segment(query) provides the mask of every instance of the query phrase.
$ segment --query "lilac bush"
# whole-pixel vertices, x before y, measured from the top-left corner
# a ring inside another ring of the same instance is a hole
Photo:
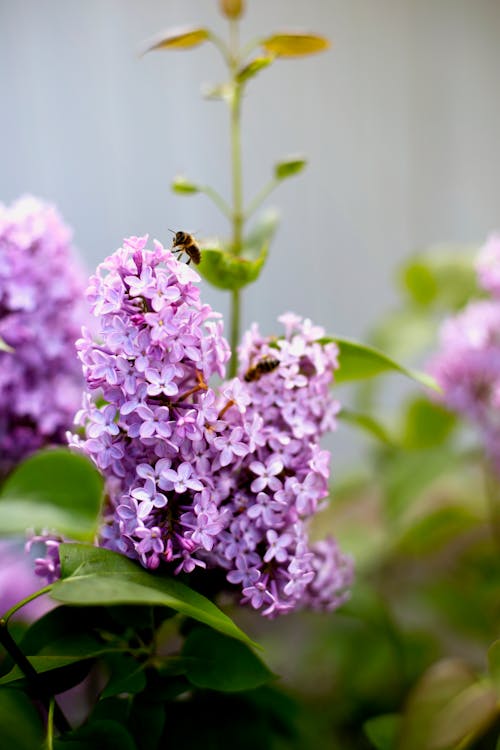
[[[175,573],[190,573],[196,568],[223,568],[229,585],[239,588],[242,600],[269,617],[304,605],[331,610],[344,600],[352,575],[351,561],[340,553],[333,539],[310,545],[306,521],[317,512],[328,493],[329,453],[320,448],[320,436],[334,428],[338,404],[329,394],[338,355],[336,345],[318,343],[324,331],[290,313],[281,318],[286,334],[281,338],[263,338],[255,325],[242,339],[239,376],[222,383],[216,391],[208,382],[213,375],[223,378],[230,354],[218,315],[200,301],[197,273],[177,260],[156,241],[152,251],[146,248],[147,237],[132,237],[99,267],[87,290],[93,314],[99,320],[97,340],[86,331],[76,344],[89,390],[76,420],[83,432],[72,437],[72,445],[89,455],[107,479],[107,505],[99,544],[139,560],[147,569],[169,564]],[[271,357],[277,361],[273,370],[246,382],[245,375],[254,364]]]
[[[500,472],[500,235],[492,235],[479,253],[476,265],[479,284],[489,296],[485,299],[471,301],[460,313],[444,321],[440,333],[440,349],[431,362],[429,368],[442,389],[441,400],[452,410],[467,417],[479,430],[487,453],[496,470]]]
[[[81,399],[82,379],[75,353],[74,342],[78,335],[84,314],[84,275],[77,262],[70,243],[70,233],[54,207],[27,195],[8,207],[0,204],[0,337],[13,351],[0,351],[0,479],[26,456],[45,445],[64,443],[66,430],[71,426],[74,413]]]

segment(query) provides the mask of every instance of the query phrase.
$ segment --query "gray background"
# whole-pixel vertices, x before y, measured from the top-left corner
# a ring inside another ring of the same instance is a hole
[[[286,183],[267,203],[279,206],[283,221],[261,281],[246,291],[244,321],[259,320],[263,329],[272,333],[276,316],[286,308],[307,315],[337,334],[362,337],[374,319],[394,303],[394,265],[415,249],[440,241],[477,242],[500,223],[500,1],[490,0],[249,0],[243,38],[284,27],[314,29],[332,38],[333,46],[328,53],[300,60],[281,60],[250,84],[244,109],[245,193],[249,199],[261,185],[277,157],[303,151],[311,161],[305,174]],[[225,25],[216,11],[216,0],[0,0],[0,201],[9,202],[25,190],[56,202],[75,233],[75,240],[90,268],[120,245],[123,235],[148,233],[169,244],[168,227],[197,230],[201,236],[226,233],[225,221],[205,197],[183,198],[169,193],[169,179],[181,172],[198,181],[212,183],[226,195],[229,189],[228,126],[225,105],[201,99],[200,84],[220,81],[223,69],[217,53],[209,44],[188,52],[161,52],[139,58],[141,42],[165,27],[188,23],[210,24],[222,33]],[[225,294],[206,287],[204,298],[225,314],[228,305]]]

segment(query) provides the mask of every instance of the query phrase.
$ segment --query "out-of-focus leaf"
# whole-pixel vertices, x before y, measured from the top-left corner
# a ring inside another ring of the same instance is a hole
[[[394,520],[399,518],[408,508],[413,500],[437,478],[455,470],[459,460],[456,452],[444,447],[422,451],[399,454],[389,465],[384,468],[383,478],[386,489],[386,510],[390,519]]]
[[[107,606],[121,604],[152,605],[165,606],[205,624],[231,637],[253,645],[249,638],[235,625],[233,621],[209,600],[175,579],[152,574],[124,556],[106,549],[77,544],[61,544],[60,549],[62,579],[54,583],[50,595],[57,601],[76,606]]]
[[[278,180],[283,180],[298,174],[303,170],[307,163],[305,158],[297,156],[298,157],[290,157],[279,162],[275,166],[274,170],[275,178]]]
[[[10,353],[14,352],[14,349],[6,343],[2,337],[0,337],[0,352],[3,352]]]
[[[230,103],[234,93],[234,86],[230,83],[225,83],[223,84],[215,84],[202,85],[201,92],[204,98],[210,100],[223,100]]]
[[[464,690],[443,707],[433,723],[430,739],[430,748],[442,748],[455,747],[457,743],[467,738],[480,735],[494,719],[497,714],[497,693],[490,684],[477,682]]]
[[[161,742],[161,738],[165,723],[165,710],[162,701],[154,701],[153,696],[143,695],[140,694],[135,697],[131,707],[129,725],[128,725],[136,743],[138,750],[157,750],[167,746]],[[143,731],[146,726],[148,731]]]
[[[136,745],[127,729],[120,722],[104,719],[102,720],[91,720],[86,724],[54,741],[54,750],[138,750]]]
[[[376,419],[370,415],[357,412],[343,407],[337,415],[338,419],[362,430],[383,443],[387,445],[394,445],[394,441],[386,427]]]
[[[268,67],[273,62],[274,58],[273,56],[262,56],[253,59],[240,70],[237,75],[237,80],[240,84],[244,84],[249,80],[254,77],[262,70]]]
[[[206,28],[200,27],[187,27],[185,28],[177,28],[169,29],[154,36],[145,44],[143,54],[154,50],[171,49],[188,49],[197,46],[206,41],[209,37],[209,32]]]
[[[228,18],[233,20],[237,19],[241,17],[244,11],[245,5],[244,0],[219,0],[219,6],[222,13]]]
[[[199,192],[199,186],[182,176],[178,176],[171,182],[171,187],[172,191],[178,194],[195,194]]]
[[[462,693],[475,684],[475,676],[461,661],[454,659],[449,659],[438,663],[429,669],[418,682],[410,695],[402,720],[398,750],[437,750],[441,746],[433,744],[432,737],[440,712]]]
[[[0,688],[0,743],[3,750],[32,750],[43,747],[44,734],[39,714],[25,694],[18,690],[12,689]]]
[[[106,664],[110,672],[110,677],[101,695],[102,699],[122,694],[134,694],[142,692],[146,685],[146,679],[144,671],[144,665],[137,662],[131,655],[124,653],[118,654],[109,654],[106,658]]]
[[[369,720],[364,723],[363,728],[366,734],[373,746],[377,750],[395,750],[397,737],[401,723],[401,717],[397,714],[385,714]]]
[[[317,53],[325,50],[330,47],[330,43],[328,39],[320,35],[300,32],[278,32],[261,41],[261,46],[265,49],[267,53],[280,57],[294,57],[307,55]]]
[[[196,628],[190,632],[186,640],[182,651],[182,655],[186,661],[186,675],[191,682],[198,687],[227,692],[235,692],[254,689],[276,678],[249,647],[242,643],[205,628]]]
[[[54,528],[58,532],[83,540],[91,539],[95,535],[103,494],[103,480],[91,462],[64,449],[49,449],[37,453],[19,465],[9,476],[3,485],[0,495],[0,534],[24,533],[27,528],[38,530]]]
[[[394,372],[402,374],[414,380],[425,387],[435,390],[440,390],[434,379],[426,373],[420,372],[406,368],[381,352],[369,346],[350,340],[337,337],[327,337],[320,340],[321,343],[335,342],[339,348],[339,368],[335,375],[335,382],[339,384],[372,377],[387,373]]]
[[[488,658],[489,672],[498,694],[500,697],[500,640],[496,640],[491,646],[488,651]]]
[[[370,343],[376,348],[386,353],[391,357],[397,359],[411,359],[420,354],[434,344],[436,337],[436,321],[424,311],[419,308],[411,308],[391,312],[379,322],[370,337]]]
[[[459,506],[438,508],[428,515],[413,520],[404,531],[400,537],[393,540],[393,544],[404,554],[412,556],[421,556],[434,553],[452,540],[478,524],[478,518],[469,509]]]
[[[424,449],[443,444],[450,436],[458,422],[457,416],[439,404],[431,402],[428,398],[417,397],[408,404],[404,418],[402,445],[409,449]]]
[[[400,275],[401,284],[403,289],[414,303],[422,307],[453,311],[460,309],[473,297],[477,296],[479,292],[474,265],[475,257],[477,253],[477,246],[465,245],[442,245],[432,247],[422,253],[417,254],[406,263],[401,270]]]

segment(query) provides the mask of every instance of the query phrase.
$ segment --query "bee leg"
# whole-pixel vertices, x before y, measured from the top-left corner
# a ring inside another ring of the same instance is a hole
[[[191,262],[192,258],[190,256],[189,258],[186,265],[189,265]]]

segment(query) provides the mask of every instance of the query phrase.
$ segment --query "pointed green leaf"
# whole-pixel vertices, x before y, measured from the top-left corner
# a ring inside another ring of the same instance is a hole
[[[337,384],[373,377],[386,373],[394,372],[402,374],[414,380],[427,388],[439,391],[439,387],[433,378],[426,373],[420,372],[406,368],[374,348],[354,341],[337,337],[329,337],[320,340],[320,344],[334,342],[339,346],[339,368],[334,376]]]
[[[258,74],[262,70],[268,67],[274,60],[274,56],[262,56],[253,59],[242,68],[237,74],[236,78],[239,83],[243,84]]]
[[[369,720],[364,723],[363,728],[365,733],[376,750],[396,750],[398,733],[401,725],[401,717],[397,714],[385,714]]]
[[[137,747],[130,734],[121,722],[110,720],[94,720],[92,717],[88,722],[54,741],[54,750],[90,750],[137,750]]]
[[[178,194],[193,194],[198,193],[200,189],[199,186],[182,176],[178,176],[171,182],[171,187],[172,191]]]
[[[300,32],[281,32],[273,35],[261,41],[261,45],[268,53],[281,57],[294,57],[307,55],[317,53],[325,50],[330,47],[330,43],[328,39],[320,35]]]
[[[61,544],[60,549],[62,579],[54,583],[50,595],[57,601],[70,605],[107,606],[121,604],[150,605],[166,606],[186,616],[199,621],[231,637],[251,644],[250,639],[235,625],[233,621],[209,600],[174,578],[154,574],[120,554],[88,545],[74,544]]]
[[[275,678],[262,661],[244,644],[205,628],[195,628],[187,637],[182,651],[182,655],[186,661],[186,674],[188,678],[195,686],[225,692],[235,692],[245,690],[252,690]]]
[[[200,27],[187,27],[185,28],[173,28],[160,33],[151,38],[146,44],[143,54],[151,51],[165,49],[188,49],[197,46],[206,41],[210,37],[209,32],[206,28]]]
[[[343,407],[338,414],[338,418],[346,423],[361,429],[377,439],[387,445],[394,445],[394,441],[386,427],[372,416],[367,414],[360,413]]]
[[[307,163],[306,159],[298,156],[296,157],[290,157],[277,163],[274,170],[276,179],[283,180],[298,174],[303,170]]]
[[[3,485],[0,495],[0,534],[24,533],[27,528],[38,530],[49,529],[83,540],[91,539],[95,535],[103,494],[103,480],[92,463],[82,456],[74,454],[64,449],[48,449],[35,454],[19,465],[9,476]]]

